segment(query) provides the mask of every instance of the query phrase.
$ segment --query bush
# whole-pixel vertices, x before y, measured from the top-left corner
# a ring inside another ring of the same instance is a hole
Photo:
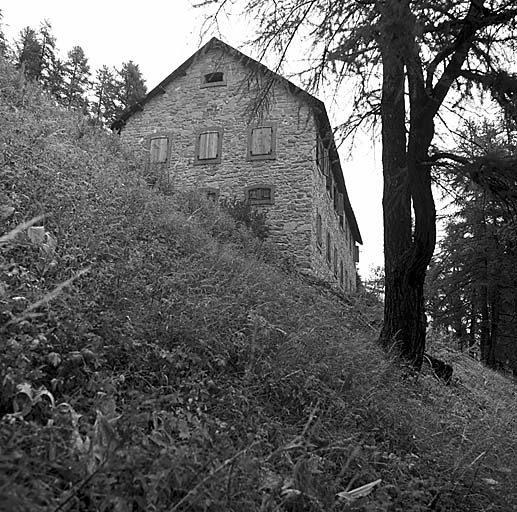
[[[242,224],[251,230],[256,237],[263,240],[268,236],[267,215],[265,211],[261,211],[254,207],[244,200],[239,200],[235,198],[229,199],[225,198],[220,201],[221,208],[225,211],[240,224]]]

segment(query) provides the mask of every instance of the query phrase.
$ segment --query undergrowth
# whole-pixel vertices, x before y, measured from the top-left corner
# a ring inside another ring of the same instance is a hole
[[[338,511],[513,510],[516,503],[516,467],[515,387],[486,370],[482,375],[488,383],[484,392],[470,386],[481,373],[463,373],[449,388],[428,375],[416,376],[381,351],[373,341],[380,318],[379,302],[366,295],[346,299],[294,272],[285,271],[282,258],[264,237],[246,227],[246,222],[192,193],[165,194],[149,188],[139,170],[144,167],[121,149],[116,138],[93,127],[80,114],[62,110],[32,85],[21,83],[15,71],[0,63],[1,227],[0,238],[0,417],[0,509],[8,511]],[[34,226],[12,232],[33,218]]]

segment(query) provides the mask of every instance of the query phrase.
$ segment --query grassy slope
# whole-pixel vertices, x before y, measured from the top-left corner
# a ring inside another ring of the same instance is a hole
[[[284,269],[273,248],[257,240],[222,212],[189,196],[169,196],[149,189],[141,178],[138,164],[125,155],[113,138],[90,127],[76,114],[61,111],[36,90],[23,84],[12,70],[0,64],[0,186],[0,202],[15,207],[15,213],[0,226],[4,233],[38,214],[48,214],[43,223],[58,243],[55,250],[35,247],[24,234],[0,247],[0,343],[3,356],[0,362],[0,509],[12,511],[89,510],[123,511],[158,510],[285,511],[335,510],[394,511],[445,510],[517,510],[515,384],[461,357],[454,363],[461,381],[446,388],[429,375],[416,377],[387,358],[373,342],[380,306],[366,297],[346,301]],[[351,490],[380,478],[382,482],[370,495],[353,501],[335,499],[337,491]],[[77,278],[48,304],[33,310],[26,309],[65,280]]]

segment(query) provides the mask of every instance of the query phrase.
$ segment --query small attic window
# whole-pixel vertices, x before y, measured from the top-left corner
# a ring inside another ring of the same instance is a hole
[[[213,72],[202,75],[202,80],[201,87],[207,87],[222,86],[226,85],[226,78],[224,72],[220,71],[216,71],[218,72]]]

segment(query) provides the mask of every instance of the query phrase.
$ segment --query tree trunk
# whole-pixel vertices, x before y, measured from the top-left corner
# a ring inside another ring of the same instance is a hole
[[[382,120],[384,188],[383,205],[384,220],[385,294],[384,324],[380,336],[381,343],[388,348],[395,347],[402,357],[419,369],[423,359],[427,321],[424,308],[424,284],[427,267],[433,254],[435,243],[435,208],[431,188],[430,169],[426,164],[428,149],[434,133],[433,116],[424,113],[427,99],[423,89],[421,76],[410,74],[417,68],[411,60],[414,55],[414,38],[407,34],[412,30],[411,20],[407,14],[407,2],[389,2],[393,12],[387,13],[388,23],[399,23],[403,29],[395,30],[390,26],[387,32],[393,38],[381,45],[383,69],[382,104]],[[406,107],[404,97],[406,68],[408,69],[410,92],[410,140],[406,142]],[[411,216],[412,207],[415,215],[414,230],[412,233]]]
[[[487,351],[485,364],[493,369],[497,366],[496,355],[496,348],[499,331],[500,309],[500,302],[501,298],[499,289],[497,285],[493,285],[491,288],[489,302],[490,300],[490,323],[489,342]]]
[[[480,300],[481,304],[480,339],[480,359],[484,364],[488,364],[490,348],[490,340],[489,317],[488,292],[488,286],[486,282],[481,285]]]

